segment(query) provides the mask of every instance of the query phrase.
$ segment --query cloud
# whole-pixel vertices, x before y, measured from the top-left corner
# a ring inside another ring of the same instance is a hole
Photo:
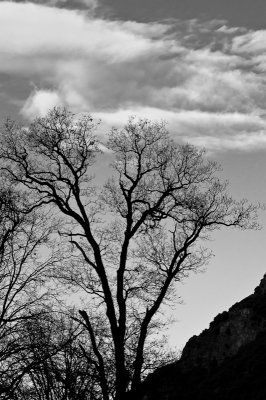
[[[98,1],[96,0],[13,0],[14,2],[19,3],[30,3],[39,5],[43,5],[51,7],[55,7],[71,9],[80,9],[90,11],[94,11],[98,6]]]
[[[62,106],[62,104],[59,96],[56,92],[49,90],[37,90],[33,93],[32,93],[25,103],[21,111],[23,115],[27,117],[29,120],[33,120],[36,117],[45,116],[50,109],[54,107]]]
[[[99,112],[94,114],[95,118],[103,120],[102,133],[104,134],[109,126],[117,126],[122,127],[128,120],[128,116],[134,116],[138,118],[146,118],[148,115],[151,120],[165,122],[173,138],[180,143],[186,143],[188,142],[197,146],[204,147],[215,151],[232,149],[249,150],[266,149],[266,122],[264,118],[256,115],[249,115],[238,113],[219,113],[196,111],[182,111],[176,112],[153,108],[140,108],[123,110],[119,110],[115,112]]]
[[[242,29],[243,31],[243,28],[235,27],[230,27],[226,25],[224,25],[220,26],[217,30],[217,32],[225,33],[230,35],[231,34],[235,34],[241,32]],[[246,30],[244,27],[244,31]]]
[[[251,68],[258,73],[265,72],[266,70],[266,30],[259,30],[257,31],[250,31],[244,34],[234,37],[232,43],[232,51],[249,61],[250,68]]]
[[[238,134],[233,136],[225,135],[221,138],[210,136],[198,136],[192,139],[188,139],[188,142],[196,146],[206,148],[213,151],[237,150],[241,151],[266,150],[266,138],[265,131],[262,132],[249,134]]]
[[[250,31],[242,35],[238,35],[233,39],[232,50],[236,52],[237,53],[252,53],[250,54],[265,52],[266,50],[266,41],[265,43],[266,35],[266,30],[260,30],[256,31]]]
[[[21,61],[21,65],[13,65],[12,71],[25,70],[23,62],[28,62],[27,67],[35,57],[39,61],[44,61],[45,66],[33,64],[32,69],[41,70],[50,65],[53,61],[84,60],[107,61],[111,63],[121,62],[143,56],[146,50],[158,53],[165,44],[158,41],[152,41],[152,38],[168,30],[165,26],[159,24],[146,28],[145,24],[139,24],[132,22],[109,21],[98,19],[94,19],[76,10],[61,9],[30,3],[15,3],[3,0],[0,4],[0,16],[1,30],[5,35],[0,36],[0,50],[7,64],[9,58],[17,58]],[[0,67],[5,68],[5,64]]]
[[[205,24],[195,20],[185,21],[167,21],[160,23],[142,23],[104,19],[77,9],[67,9],[68,0],[47,0],[45,4],[39,4],[4,1],[0,2],[0,24],[2,33],[0,37],[0,72],[31,82],[41,89],[27,93],[21,113],[26,118],[31,119],[36,115],[43,115],[49,107],[60,104],[68,106],[75,112],[90,112],[104,120],[105,126],[126,121],[130,113],[150,118],[167,120],[172,133],[178,132],[179,140],[187,140],[213,147],[229,148],[229,142],[242,148],[244,141],[249,147],[251,141],[264,143],[265,116],[266,84],[264,76],[258,68],[262,69],[266,65],[264,54],[263,38],[266,33],[249,31],[236,27],[228,27],[224,21],[211,21]],[[97,6],[93,1],[78,0],[91,7]]]

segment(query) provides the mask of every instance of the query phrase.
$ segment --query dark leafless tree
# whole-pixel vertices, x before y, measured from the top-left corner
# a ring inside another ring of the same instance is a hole
[[[47,299],[52,294],[45,282],[45,273],[54,261],[54,254],[50,251],[46,255],[42,253],[47,246],[52,227],[47,225],[47,217],[39,212],[33,211],[29,205],[22,196],[5,182],[1,182],[0,197],[0,394],[1,398],[11,398],[11,394],[29,368],[22,361],[28,349],[22,340],[25,321],[33,318],[40,314],[40,308],[44,307]]]
[[[55,312],[51,309],[49,314],[45,313],[43,318],[37,318],[25,321],[22,341],[23,340],[27,349],[27,353],[24,360],[25,365],[31,365],[31,367],[20,382],[14,394],[18,400],[26,399],[31,400],[87,400],[95,398],[95,393],[99,391],[99,387],[93,366],[89,363],[83,352],[83,347],[87,345],[87,338],[81,325],[76,323],[73,318],[62,313]]]
[[[189,145],[179,145],[170,139],[163,123],[153,123],[146,120],[136,121],[132,118],[122,130],[112,129],[107,146],[113,153],[113,177],[108,180],[102,189],[93,186],[93,165],[100,153],[95,131],[97,127],[91,117],[77,118],[65,110],[55,109],[44,118],[39,118],[27,129],[20,128],[8,121],[2,133],[1,152],[2,173],[13,183],[23,187],[34,207],[51,206],[65,217],[65,227],[60,233],[71,241],[69,261],[61,270],[60,279],[70,287],[82,288],[88,299],[88,306],[80,311],[80,318],[90,338],[90,362],[94,364],[101,390],[100,399],[124,400],[128,391],[136,394],[144,373],[150,368],[149,349],[155,348],[156,336],[160,329],[162,318],[160,311],[167,302],[172,302],[175,294],[174,283],[181,280],[191,272],[199,269],[207,262],[210,253],[203,245],[213,231],[222,227],[256,228],[256,207],[243,200],[236,202],[227,193],[227,184],[217,178],[218,164],[205,158],[204,152]]]

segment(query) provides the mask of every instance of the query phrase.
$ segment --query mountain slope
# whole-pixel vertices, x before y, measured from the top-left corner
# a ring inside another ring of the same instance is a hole
[[[266,274],[253,294],[233,306],[226,312],[220,314],[211,322],[210,327],[197,336],[192,337],[185,346],[180,360],[173,364],[163,367],[147,378],[143,386],[143,400],[243,400],[261,400],[266,399]]]

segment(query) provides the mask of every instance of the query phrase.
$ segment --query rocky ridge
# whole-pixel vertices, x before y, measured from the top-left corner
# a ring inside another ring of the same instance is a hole
[[[200,400],[237,399],[241,400],[248,399],[266,399],[266,273],[259,285],[255,290],[253,294],[232,306],[229,310],[217,315],[210,324],[209,328],[205,330],[198,336],[194,336],[187,342],[180,359],[175,363],[162,368],[147,378],[144,384],[143,400],[180,400],[187,399]],[[248,383],[248,388],[244,389]]]
[[[255,340],[258,334],[266,329],[266,273],[259,285],[251,296],[249,296],[240,302],[232,306],[229,310],[217,315],[210,324],[209,329],[204,330],[199,336],[193,336],[187,343],[183,351],[180,361],[183,370],[188,370],[194,367],[203,367],[207,368],[219,365],[227,358],[235,355],[241,347]]]

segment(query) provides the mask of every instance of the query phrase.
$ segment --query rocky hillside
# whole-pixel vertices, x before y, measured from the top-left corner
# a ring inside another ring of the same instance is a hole
[[[175,363],[162,368],[147,378],[144,386],[142,400],[237,400],[261,400],[266,399],[266,274],[253,294],[233,306],[229,310],[218,315],[211,323],[208,329],[204,330],[199,336],[192,337],[185,346],[180,360]]]

